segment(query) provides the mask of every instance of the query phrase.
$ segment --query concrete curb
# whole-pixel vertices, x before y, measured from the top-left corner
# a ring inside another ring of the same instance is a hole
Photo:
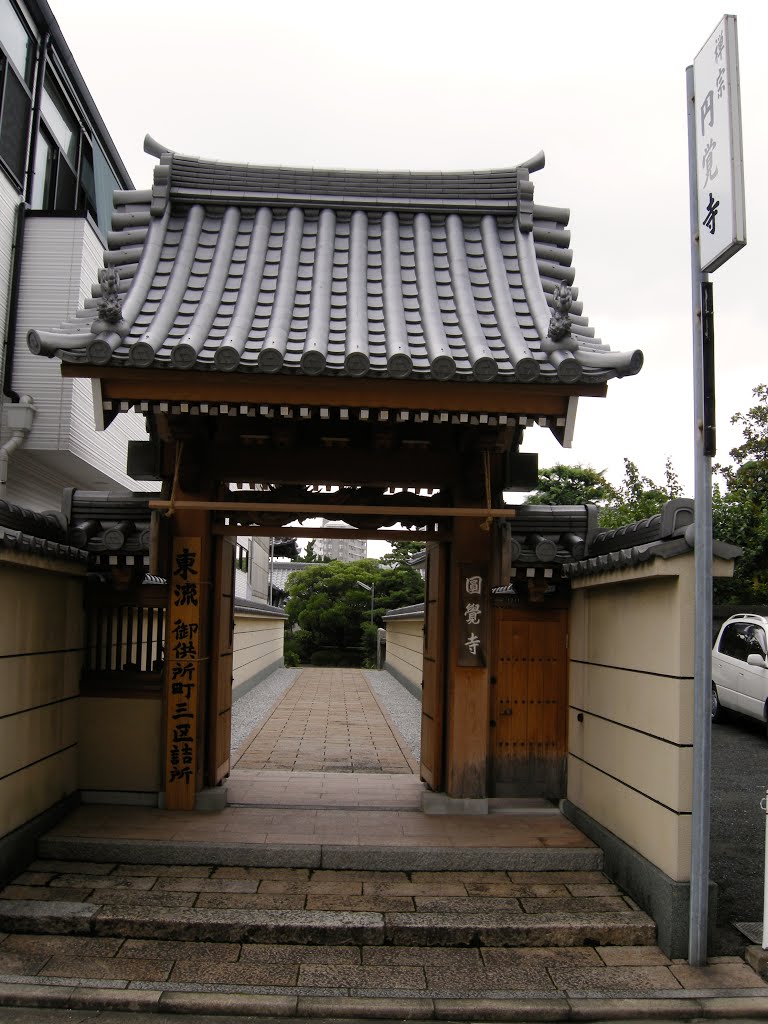
[[[641,998],[635,993],[613,998],[566,996],[558,992],[550,998],[536,998],[488,999],[472,997],[458,999],[404,998],[363,998],[347,996],[293,996],[208,992],[167,992],[99,987],[52,986],[0,983],[0,1006],[171,1013],[242,1017],[429,1020],[481,1020],[491,1022],[660,1020],[718,1019],[759,1019],[768,1016],[768,996],[734,997],[726,990],[713,990],[711,996],[668,998],[652,996]]]

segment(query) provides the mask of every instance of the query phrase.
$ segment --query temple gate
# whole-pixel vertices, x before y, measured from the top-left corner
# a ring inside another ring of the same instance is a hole
[[[151,191],[118,192],[109,249],[92,299],[57,331],[29,333],[31,350],[61,358],[63,374],[92,379],[96,416],[105,428],[119,412],[135,409],[145,415],[150,439],[133,443],[127,472],[136,479],[163,481],[152,511],[152,572],[168,581],[164,683],[164,790],[166,807],[192,808],[199,790],[216,786],[227,773],[232,643],[232,538],[236,536],[316,536],[317,529],[288,525],[318,516],[344,521],[355,536],[420,539],[429,544],[421,775],[430,787],[461,798],[484,797],[492,787],[527,793],[552,786],[564,751],[563,611],[546,606],[536,578],[519,580],[516,594],[526,608],[500,609],[491,594],[510,583],[513,560],[504,493],[536,486],[537,459],[519,451],[527,426],[550,429],[566,447],[571,440],[578,397],[603,397],[608,379],[640,371],[642,353],[615,353],[594,337],[572,283],[567,210],[534,204],[530,173],[543,167],[543,155],[508,170],[444,174],[323,171],[232,165],[184,157],[148,140],[147,148],[159,158]],[[527,709],[524,726],[506,712],[523,700]]]

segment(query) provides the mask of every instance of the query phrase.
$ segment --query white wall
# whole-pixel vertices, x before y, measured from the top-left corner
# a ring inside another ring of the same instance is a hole
[[[13,456],[9,466],[8,499],[33,509],[52,508],[50,499],[40,500],[41,479],[28,486],[29,474],[43,479],[63,475],[70,485],[88,488],[153,489],[151,484],[137,484],[125,472],[128,439],[146,439],[144,417],[133,413],[119,415],[105,432],[95,431],[91,381],[62,379],[59,360],[31,355],[25,340],[31,328],[47,329],[56,326],[82,306],[98,276],[103,250],[99,236],[85,217],[27,216],[18,313],[13,388],[20,394],[29,394],[34,400],[36,412],[33,428],[22,450],[28,458],[18,463]]]
[[[691,846],[694,595],[693,552],[681,556],[574,580],[570,617],[569,736],[568,799],[677,882],[689,880]],[[730,564],[715,560],[715,576],[730,573]]]
[[[386,656],[384,668],[393,670],[396,674],[404,678],[417,687],[421,688],[423,676],[423,633],[424,615],[422,611],[411,618],[397,618],[385,620],[386,634]]]
[[[259,677],[263,678],[269,670],[282,666],[285,617],[238,611],[235,614],[235,623],[233,643],[233,681],[234,699],[246,692],[248,682]],[[240,687],[240,695],[236,692]]]

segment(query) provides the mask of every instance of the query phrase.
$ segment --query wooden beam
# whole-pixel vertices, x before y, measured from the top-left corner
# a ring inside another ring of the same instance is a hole
[[[510,518],[515,516],[515,507],[486,509],[481,507],[469,507],[461,508],[432,506],[349,505],[322,503],[279,503],[238,501],[234,502],[220,501],[195,501],[181,500],[177,501],[156,499],[149,502],[149,508],[160,510],[201,510],[231,514],[246,512],[268,512],[293,513],[310,516],[325,516],[330,512],[339,517],[344,513],[351,516],[368,515],[379,517],[392,515],[409,517],[414,516],[425,518]]]
[[[261,446],[249,446],[241,443],[236,448],[222,445],[215,455],[205,451],[202,457],[206,473],[218,480],[254,483],[354,485],[403,486],[444,488],[460,477],[463,465],[455,450],[415,452],[402,450],[310,449],[303,446],[287,450]]]
[[[429,542],[451,540],[451,531],[439,530],[411,530],[379,529],[355,529],[292,527],[265,527],[215,524],[211,529],[214,534],[224,536],[249,536],[305,538],[310,539],[321,538],[345,538],[371,540],[396,541],[405,540]]]
[[[155,401],[240,405],[244,404],[274,407],[279,405],[333,408],[454,412],[518,415],[566,415],[569,396],[605,397],[607,384],[526,384],[466,381],[404,380],[377,378],[308,377],[297,374],[223,374],[194,371],[141,369],[129,367],[102,367],[62,363],[61,372],[64,377],[99,378],[102,382],[102,392],[104,400]]]

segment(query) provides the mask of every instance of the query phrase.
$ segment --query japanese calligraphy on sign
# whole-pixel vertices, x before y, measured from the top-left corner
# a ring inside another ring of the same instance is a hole
[[[190,809],[194,806],[197,753],[197,710],[200,649],[200,538],[174,538],[170,590],[170,603],[166,636],[167,667],[166,686],[166,721],[165,806],[170,809]]]
[[[461,618],[458,659],[458,665],[464,667],[483,667],[486,663],[486,639],[487,635],[486,622],[488,613],[487,590],[487,580],[482,567],[462,564],[459,579],[460,590],[459,603]]]
[[[746,243],[746,239],[736,18],[730,15],[724,17],[694,61],[694,112],[696,147],[696,181],[699,222],[699,249],[701,269],[705,273],[715,270]]]

